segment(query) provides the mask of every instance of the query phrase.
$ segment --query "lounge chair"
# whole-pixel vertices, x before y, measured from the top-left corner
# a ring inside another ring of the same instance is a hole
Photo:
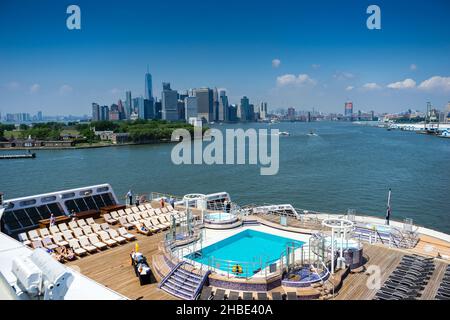
[[[50,226],[49,231],[50,229],[50,233],[54,236],[57,234],[63,235],[62,234],[62,233],[58,227],[54,225],[55,226]]]
[[[119,220],[120,225],[125,228],[129,230],[129,229],[133,229],[134,227],[134,225],[129,223],[124,217],[120,217]]]
[[[283,300],[282,298],[282,294],[279,292],[272,292],[272,300]]]
[[[86,222],[88,225],[92,225],[96,223],[94,219],[91,217],[92,218],[88,218],[87,217]]]
[[[87,227],[87,224],[85,220],[83,219],[78,219],[77,222],[78,226],[81,228],[85,227],[86,225]]]
[[[53,238],[54,243],[58,245],[59,246],[67,246],[69,243],[63,239],[62,234],[63,233],[58,233],[54,235]]]
[[[169,212],[168,208],[166,207],[164,207],[160,209],[162,214]]]
[[[125,211],[126,215],[133,214],[133,210],[130,208],[126,208]]]
[[[19,241],[20,241],[25,245],[31,245],[31,241],[28,238],[27,234],[25,233],[21,233],[17,235],[19,236],[18,237]]]
[[[251,292],[244,292],[243,295],[243,300],[253,300],[253,293]]]
[[[87,251],[81,247],[78,240],[74,239],[73,239],[69,241],[69,246],[73,249],[74,253],[78,256],[83,256],[87,254]]]
[[[92,245],[96,246],[98,249],[102,250],[107,248],[108,246],[108,245],[104,243],[99,240],[97,235],[95,234],[89,236],[89,241],[90,241]]]
[[[138,207],[134,206],[130,209],[132,209],[132,212],[137,213],[141,212],[140,211]]]
[[[79,227],[76,221],[71,221],[68,223],[69,229],[73,231],[74,229],[79,228]]]
[[[153,226],[150,221],[146,220],[144,220],[143,223],[147,229],[148,229],[153,233],[155,233],[162,229],[160,229]]]
[[[109,234],[105,231],[100,231],[98,234],[100,237],[103,243],[106,243],[109,247],[115,246],[119,243],[111,238]]]
[[[97,232],[102,231],[102,229],[100,225],[98,224],[94,224],[96,225],[92,225],[92,229],[94,233],[99,233]]]
[[[212,288],[208,286],[204,286],[202,289],[202,291],[198,298],[198,300],[210,300],[212,296]]]
[[[52,236],[47,228],[42,228],[38,230],[40,231],[39,232],[42,238],[52,238]]]
[[[260,300],[268,300],[268,297],[266,292],[258,292],[257,295],[257,299]]]
[[[62,223],[61,223],[57,225],[58,227],[61,232],[68,231],[69,231],[69,229],[66,223],[64,222]]]
[[[54,244],[51,239],[52,238],[47,237],[45,238],[43,238],[42,242],[43,246],[47,248],[48,249],[52,250],[58,247],[58,245]]]
[[[71,232],[67,230],[68,231],[64,231],[63,234],[64,239],[68,242],[69,242],[69,246],[70,244],[70,240],[73,240],[74,238],[72,234],[72,232]]]
[[[141,225],[136,226],[136,228],[138,232],[138,233],[148,236],[152,234],[152,231],[148,228],[146,227],[144,223],[141,224],[143,225],[145,230],[143,230],[141,229]]]
[[[137,229],[139,227],[140,223],[140,222],[135,219],[134,215],[128,215],[126,218],[127,222],[132,225],[133,225],[133,227]]]
[[[142,219],[146,219],[150,218],[149,212],[147,211],[142,211],[140,215]]]
[[[44,248],[42,243],[41,240],[33,240],[31,244],[32,248],[35,249],[40,248]]]
[[[81,247],[90,253],[98,252],[97,251],[97,247],[92,245],[89,240],[88,238],[81,238],[80,241]]]
[[[28,231],[28,234],[30,241],[39,240],[39,242],[42,238],[39,235],[37,231],[38,230],[32,230]]]
[[[120,216],[116,211],[113,211],[108,214],[106,215],[110,215],[111,218],[116,220],[117,222]],[[121,211],[123,211],[122,209]]]
[[[142,204],[138,206],[138,209],[141,211],[145,211],[146,209],[145,205]]]
[[[105,213],[104,216],[103,215],[105,221],[109,224],[113,225],[117,223],[119,221],[116,219],[111,217],[113,216],[109,215],[111,214]]]
[[[238,300],[239,298],[239,293],[236,291],[230,291],[228,295],[228,300]]]
[[[225,290],[221,289],[217,289],[215,292],[212,300],[224,300],[225,298]]]
[[[105,231],[109,230],[110,228],[109,224],[105,223],[103,223],[100,225],[102,230]]]
[[[162,212],[160,208],[156,208],[155,210],[154,208],[154,212],[157,216],[158,215],[162,214]]]
[[[145,203],[144,205],[148,210],[153,209],[153,208],[150,203]]]
[[[91,227],[90,226],[86,226],[82,228],[84,235],[89,236],[89,235],[94,233]]]
[[[297,293],[293,291],[289,292],[287,292],[287,300],[298,300]]]
[[[73,230],[74,234],[74,236],[78,239],[80,239],[84,237],[87,237],[84,233],[82,229],[81,228],[77,228]]]
[[[132,241],[136,239],[136,236],[130,233],[123,227],[122,227],[117,230],[120,235],[121,236],[128,240],[128,241]]]
[[[148,211],[149,217],[157,216],[156,215],[155,209],[151,209],[149,210]]]
[[[168,226],[166,225],[161,224],[159,220],[156,218],[152,218],[146,221],[150,221],[154,227],[160,229],[160,230],[164,230],[168,228]]]
[[[125,243],[127,242],[126,238],[123,237],[119,235],[119,233],[114,229],[109,229],[107,231],[112,239],[120,243]]]
[[[166,217],[161,217],[161,216],[157,218],[156,218],[160,223],[162,225],[166,227],[167,228],[171,227],[170,226],[170,223],[164,218]]]

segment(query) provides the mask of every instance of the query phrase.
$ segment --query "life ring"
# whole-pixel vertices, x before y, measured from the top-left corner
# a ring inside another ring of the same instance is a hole
[[[238,264],[234,265],[232,268],[232,272],[238,274],[242,274],[243,272],[242,266]]]

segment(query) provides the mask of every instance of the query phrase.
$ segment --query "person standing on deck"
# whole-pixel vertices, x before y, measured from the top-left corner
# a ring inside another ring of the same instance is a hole
[[[126,195],[126,197],[127,197],[129,201],[129,202],[130,207],[133,203],[133,195],[131,189],[130,189]]]
[[[173,209],[175,205],[175,200],[172,196],[171,198],[170,196],[169,203],[172,207]]]
[[[49,223],[50,223],[50,227],[55,225],[56,224],[56,220],[53,214],[54,213],[51,213]]]
[[[390,204],[391,194],[391,190],[389,187],[388,200],[386,214],[386,225],[390,226],[389,225],[390,221],[388,220],[390,220],[391,210]]]
[[[161,208],[164,208],[165,204],[165,201],[163,197],[162,196],[160,202]]]

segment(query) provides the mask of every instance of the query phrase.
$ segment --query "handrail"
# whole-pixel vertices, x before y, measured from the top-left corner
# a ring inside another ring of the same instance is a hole
[[[158,287],[160,290],[162,286],[174,273],[181,265],[187,263],[184,261],[180,261],[182,262],[178,262],[172,269],[161,281],[158,286]]]
[[[200,294],[200,292],[209,276],[209,274],[212,272],[209,270],[208,269],[204,275],[203,274],[202,280],[197,287],[192,297],[194,301],[195,301]]]

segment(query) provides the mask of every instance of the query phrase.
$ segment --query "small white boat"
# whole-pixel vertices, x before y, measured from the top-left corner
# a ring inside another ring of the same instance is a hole
[[[317,134],[312,131],[311,131],[306,135],[311,136],[319,136]]]
[[[280,134],[278,135],[283,136],[288,136],[291,134],[288,132],[282,131],[278,133]]]

